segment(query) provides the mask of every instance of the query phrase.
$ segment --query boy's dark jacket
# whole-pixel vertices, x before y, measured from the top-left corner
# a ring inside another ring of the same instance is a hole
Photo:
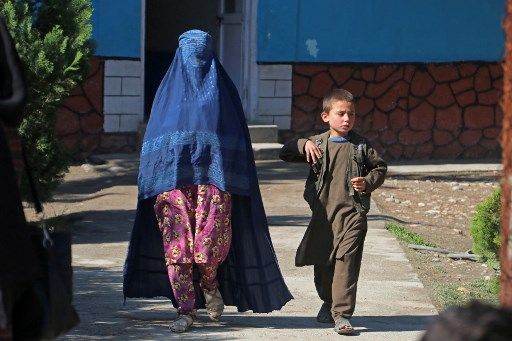
[[[327,132],[304,139],[294,140],[284,145],[280,153],[280,157],[283,161],[292,162],[306,162],[304,147],[307,140],[311,140],[319,146],[323,153],[317,174],[311,167],[305,186],[304,198],[308,203],[312,211],[312,218],[297,251],[295,262],[296,266],[313,265],[326,265],[336,256],[335,247],[332,242],[336,238],[333,234],[331,225],[326,218],[325,207],[320,203],[319,194],[324,185],[326,170],[324,159],[328,158],[327,142],[331,132]],[[352,131],[349,133],[351,146],[349,157],[352,161],[345,171],[346,175],[346,184],[349,194],[353,199],[354,209],[365,218],[370,206],[371,192],[377,188],[383,183],[387,169],[386,163],[379,157],[372,157],[375,152],[369,147],[365,138]],[[353,190],[350,179],[359,176],[364,176],[367,184],[365,192],[359,193]],[[357,151],[358,147],[362,152],[363,158]]]

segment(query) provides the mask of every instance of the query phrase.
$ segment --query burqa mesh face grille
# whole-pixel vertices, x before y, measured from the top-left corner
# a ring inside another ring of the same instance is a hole
[[[197,30],[193,30],[183,33],[179,38],[179,44],[184,63],[191,66],[203,66],[211,61],[213,54],[213,44],[212,37],[208,33]]]

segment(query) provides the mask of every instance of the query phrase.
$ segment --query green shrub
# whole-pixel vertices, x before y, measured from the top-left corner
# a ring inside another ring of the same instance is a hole
[[[500,220],[501,198],[501,189],[498,188],[485,200],[476,207],[474,215],[471,221],[470,231],[473,241],[473,252],[482,256],[484,260],[491,262],[496,262],[499,258],[498,254],[500,245]]]
[[[91,39],[92,27],[90,20],[92,13],[91,0],[1,0],[0,5],[0,15],[4,17],[12,36],[24,67],[27,80],[28,97],[23,120],[18,130],[25,143],[27,156],[41,199],[48,199],[53,191],[61,181],[68,168],[68,156],[62,151],[54,133],[56,110],[63,100],[85,77],[93,47]],[[26,179],[22,179],[22,193],[25,198],[29,197]]]

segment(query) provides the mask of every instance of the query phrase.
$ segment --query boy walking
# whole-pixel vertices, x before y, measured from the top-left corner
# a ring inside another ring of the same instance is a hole
[[[356,116],[353,94],[343,89],[333,89],[323,100],[322,120],[330,125],[329,131],[306,139],[295,139],[283,146],[279,157],[284,161],[293,162],[307,162],[312,165],[305,186],[304,197],[312,211],[312,218],[297,251],[295,262],[296,266],[313,265],[315,287],[320,298],[323,302],[317,317],[318,322],[335,324],[335,331],[340,334],[353,334],[353,329],[349,321],[355,308],[357,285],[367,224],[366,214],[370,206],[370,193],[379,187],[384,181],[388,165],[368,143],[365,138],[352,131]]]

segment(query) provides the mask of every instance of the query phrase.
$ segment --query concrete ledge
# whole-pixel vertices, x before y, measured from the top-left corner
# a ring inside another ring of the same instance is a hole
[[[388,166],[388,174],[402,174],[448,172],[468,172],[491,171],[501,171],[502,167],[500,160],[464,160],[460,161],[454,160],[422,160],[420,161],[416,161],[390,162]]]
[[[279,160],[279,153],[283,145],[278,143],[253,143],[252,146],[255,160]]]
[[[253,143],[274,143],[278,141],[278,125],[250,125],[248,126],[252,144]]]

